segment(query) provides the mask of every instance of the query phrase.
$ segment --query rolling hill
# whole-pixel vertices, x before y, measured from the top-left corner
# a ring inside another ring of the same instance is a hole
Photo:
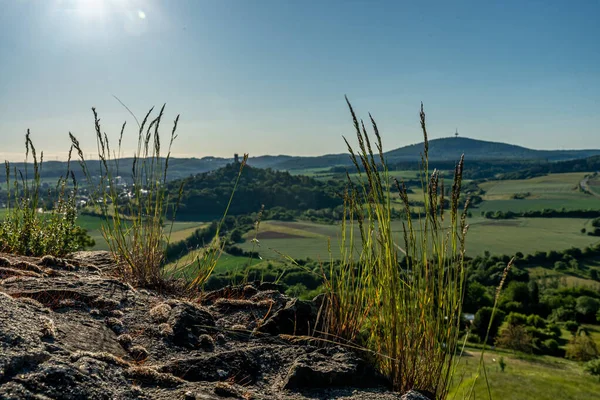
[[[467,155],[467,160],[488,161],[524,161],[548,163],[589,158],[593,156],[600,156],[600,149],[568,150],[537,150],[500,142],[494,142],[462,137],[452,137],[429,140],[429,157],[431,161],[456,161],[463,153]],[[351,164],[348,154],[343,153],[309,157],[282,155],[267,155],[252,157],[248,160],[248,165],[258,168],[271,168],[277,170],[294,170],[310,168],[329,168],[335,166],[345,166]],[[232,162],[234,158],[208,157],[201,158],[171,158],[169,174],[171,179],[179,179],[221,168]],[[422,142],[389,151],[385,153],[387,164],[393,164],[419,161],[423,146]],[[66,162],[46,162],[42,174],[44,178],[54,178],[63,175],[66,169]],[[120,160],[121,170],[129,171],[133,160],[129,158]],[[92,175],[98,173],[95,162],[90,162]],[[14,163],[18,170],[22,168],[22,163]],[[0,183],[4,179],[0,175]]]

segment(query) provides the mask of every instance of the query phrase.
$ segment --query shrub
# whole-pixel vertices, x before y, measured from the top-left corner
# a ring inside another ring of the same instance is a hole
[[[597,376],[598,376],[600,380],[600,358],[597,358],[587,362],[584,366],[584,370],[592,375]]]
[[[76,225],[77,213],[76,200],[78,185],[70,168],[70,150],[65,177],[60,178],[55,188],[47,193],[48,202],[42,200],[40,171],[43,165],[43,153],[38,157],[28,129],[25,137],[26,155],[23,171],[11,167],[9,162],[5,162],[8,213],[0,223],[0,251],[31,256],[38,256],[47,255],[62,256],[74,251],[83,249],[88,246],[93,246],[94,242],[87,234],[85,230]],[[33,171],[29,171],[29,159],[31,155]]]
[[[500,330],[499,335],[495,342],[498,347],[501,347],[527,353],[531,353],[533,346],[533,339],[524,325],[506,323]]]
[[[530,314],[532,315],[527,316],[527,322],[526,320],[527,325],[529,325],[538,328],[546,328],[546,322],[543,318],[538,315],[534,314]]]
[[[526,325],[527,323],[527,317],[523,314],[518,313],[514,312],[510,312],[503,322],[505,322],[512,325]]]
[[[579,325],[577,322],[573,321],[566,321],[564,324],[565,329],[566,329],[573,334],[575,334],[577,331],[579,327]]]
[[[503,356],[501,356],[499,360],[499,366],[501,370],[501,372],[503,372],[505,371],[506,363]]]
[[[463,159],[456,165],[449,209],[444,213],[444,183],[438,171],[430,171],[428,165],[428,141],[423,108],[420,115],[424,141],[421,175],[424,196],[422,217],[414,218],[406,187],[403,183],[393,181],[388,172],[378,128],[374,120],[370,119],[377,140],[375,145],[379,154],[375,156],[364,123],[358,120],[348,101],[360,150],[356,153],[346,140],[351,159],[359,173],[358,180],[350,181],[344,199],[344,217],[342,225],[341,265],[329,267],[330,276],[325,282],[327,309],[324,321],[327,333],[370,349],[381,372],[389,378],[395,390],[405,392],[412,389],[429,391],[436,398],[444,398],[448,392],[460,327],[462,298],[465,284],[464,249],[466,230],[466,210],[459,210],[463,165]],[[400,246],[392,233],[392,186],[399,191],[405,217],[404,246]],[[360,234],[360,242],[351,234],[356,226]],[[442,228],[443,217],[448,219]]]
[[[542,344],[544,349],[547,354],[553,355],[557,355],[557,354],[559,350],[559,343],[554,339],[546,339]]]
[[[569,342],[566,349],[566,357],[573,360],[578,361],[589,361],[599,356],[600,355],[598,351],[597,347],[593,339],[586,333],[583,332],[573,336]]]

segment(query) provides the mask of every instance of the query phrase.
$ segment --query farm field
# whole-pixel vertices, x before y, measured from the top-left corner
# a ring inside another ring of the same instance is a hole
[[[547,356],[521,357],[510,352],[485,351],[484,360],[492,399],[519,399],[553,400],[558,399],[565,400],[598,399],[600,391],[600,382],[597,378],[585,373],[581,365],[575,362],[560,358]],[[477,350],[466,349],[466,354],[460,359],[450,393],[449,398],[461,399],[466,398],[476,376],[481,352]],[[482,370],[480,375],[475,382],[473,398],[478,399],[489,399],[488,386]],[[498,363],[500,356],[504,357],[506,365],[504,373],[500,369]]]
[[[516,212],[523,211],[549,209],[560,209],[564,208],[568,210],[579,209],[600,209],[600,199],[580,191],[578,185],[587,173],[565,173],[563,174],[554,174],[523,180],[504,180],[484,182],[478,185],[487,192],[483,197],[485,201],[473,210],[484,211],[512,211]],[[524,199],[512,199],[513,194],[526,194],[530,194]]]
[[[330,179],[335,175],[344,175],[345,178],[345,173],[333,173],[329,172],[329,168],[310,168],[306,169],[290,170],[290,174],[295,175],[303,175],[312,177],[318,180],[326,180]],[[390,176],[394,178],[407,180],[410,179],[417,179],[419,176],[419,171],[415,170],[390,170],[389,172]],[[349,175],[354,178],[360,176],[355,170],[354,166],[348,167]]]
[[[467,254],[471,256],[480,255],[486,250],[493,254],[513,254],[520,251],[525,254],[537,251],[562,250],[571,247],[583,247],[600,242],[598,238],[580,233],[581,228],[589,225],[588,219],[567,218],[556,219],[546,218],[524,218],[509,220],[490,220],[479,217],[473,217],[468,220],[470,226],[467,238]],[[340,239],[340,226],[303,222],[264,221],[261,225],[257,237],[260,246],[256,249],[263,258],[280,258],[278,252],[294,258],[307,258],[325,260],[329,259],[328,246],[328,238],[330,238],[333,258],[339,255]],[[393,221],[393,229],[398,235],[398,244],[402,247],[402,221]],[[250,241],[256,233],[252,231],[246,234],[247,241],[240,246],[245,250],[251,250],[253,245]],[[359,229],[355,228],[355,237],[359,237]]]
[[[557,279],[559,287],[585,287],[600,291],[600,282],[574,275],[575,274],[569,274],[568,271],[563,272],[541,267],[528,268],[531,279],[534,279],[541,283],[543,286]],[[595,265],[589,267],[596,269],[600,274],[600,268]]]
[[[106,223],[105,219],[99,216],[85,215],[80,215],[77,220],[77,224],[88,231],[88,234],[95,240],[96,244],[93,248],[93,250],[108,250],[108,245],[105,241],[101,229],[102,225]],[[197,229],[206,225],[206,222],[190,222],[186,221],[182,222],[176,221],[173,225],[171,236],[171,242],[182,240],[188,237]],[[167,224],[166,227],[168,232],[170,224]]]

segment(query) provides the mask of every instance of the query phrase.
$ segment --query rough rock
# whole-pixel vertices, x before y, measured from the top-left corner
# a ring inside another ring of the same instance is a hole
[[[389,392],[387,383],[360,356],[342,347],[327,347],[315,340],[292,340],[290,335],[310,333],[315,321],[315,304],[288,298],[275,285],[252,283],[244,286],[232,287],[186,299],[147,290],[137,290],[112,276],[117,269],[107,252],[80,252],[66,259],[47,257],[41,259],[0,254],[0,379],[0,399],[214,399],[223,398],[300,400],[305,399],[401,399],[400,394]]]

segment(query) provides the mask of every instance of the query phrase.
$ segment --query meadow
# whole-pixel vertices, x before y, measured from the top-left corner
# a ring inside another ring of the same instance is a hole
[[[476,211],[511,211],[515,212],[524,211],[550,209],[559,210],[563,208],[567,210],[584,209],[598,209],[600,205],[599,199],[579,190],[579,184],[587,173],[564,173],[562,174],[554,174],[522,180],[497,180],[485,182],[478,185],[487,193],[483,196],[484,202],[477,207]],[[524,199],[512,199],[514,194],[528,194]]]
[[[483,356],[487,375],[487,382],[482,370],[475,383],[473,399],[488,399],[490,393],[492,399],[578,400],[583,399],[599,399],[600,383],[597,378],[585,373],[579,363],[560,358],[545,356],[534,356],[519,355],[508,351],[486,350]],[[449,399],[462,399],[467,397],[477,373],[481,353],[477,350],[467,349],[465,354],[461,357],[457,367],[457,372],[453,379]],[[503,357],[506,366],[503,373],[499,365],[500,357]]]

